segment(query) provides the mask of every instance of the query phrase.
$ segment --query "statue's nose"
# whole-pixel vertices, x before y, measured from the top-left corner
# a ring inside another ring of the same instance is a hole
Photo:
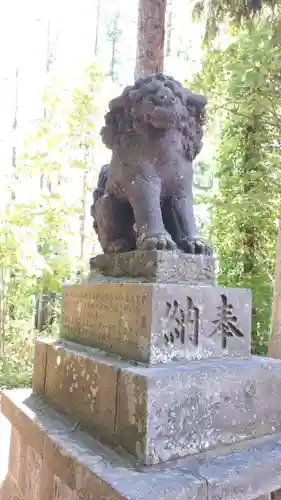
[[[170,105],[175,103],[175,98],[172,92],[168,89],[162,88],[164,89],[160,89],[154,96],[154,101],[156,105]]]

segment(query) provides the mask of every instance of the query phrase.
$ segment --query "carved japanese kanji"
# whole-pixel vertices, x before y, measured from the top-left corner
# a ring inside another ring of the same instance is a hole
[[[188,341],[193,343],[194,346],[197,346],[199,341],[199,309],[194,305],[193,300],[189,297],[187,297],[187,305],[186,310],[180,307],[179,301],[175,300],[172,302],[174,303],[166,302],[167,310],[167,318],[170,319],[170,329],[169,333],[165,333],[164,337],[167,344],[171,343],[174,344],[178,341],[179,343],[184,344]]]
[[[228,303],[227,297],[223,293],[221,296],[221,306],[218,306],[218,310],[217,319],[211,322],[216,325],[210,336],[213,336],[217,334],[221,335],[222,341],[222,348],[226,350],[227,344],[227,338],[233,337],[237,337],[241,338],[245,335],[239,330],[235,324],[237,321],[237,317],[233,315],[233,305]]]

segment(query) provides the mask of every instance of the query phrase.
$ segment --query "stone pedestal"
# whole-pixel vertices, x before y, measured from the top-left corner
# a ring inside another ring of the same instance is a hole
[[[229,499],[266,499],[270,492],[281,488],[281,361],[250,356],[251,294],[249,290],[219,288],[214,285],[213,264],[209,257],[160,252],[134,252],[124,255],[100,256],[91,261],[92,270],[87,284],[64,287],[61,341],[37,340],[32,391],[3,392],[1,410],[12,426],[9,470],[0,495],[1,500],[79,500],[112,500]]]
[[[117,354],[132,360],[155,364],[183,358],[188,360],[210,358],[246,356],[250,355],[251,295],[248,290],[231,289],[209,286],[193,286],[172,283],[168,284],[110,283],[68,286],[64,288],[63,302],[63,338],[93,346],[97,346],[109,352]]]
[[[128,281],[137,280],[137,283],[142,282],[150,282],[177,283],[181,282],[191,285],[214,285],[214,265],[212,257],[204,255],[198,255],[186,254],[176,251],[172,252],[151,250],[152,251],[138,251],[140,250],[119,254],[102,254],[95,257],[90,260],[91,273],[89,277],[89,282],[100,280],[102,275],[106,276],[110,281],[114,278],[121,278],[121,282]]]

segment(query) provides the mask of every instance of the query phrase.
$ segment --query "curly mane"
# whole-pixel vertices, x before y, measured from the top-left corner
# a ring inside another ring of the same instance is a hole
[[[134,86],[130,86],[124,89],[123,93],[109,103],[109,111],[105,117],[105,125],[101,130],[102,140],[109,149],[113,149],[123,141],[132,138],[132,134],[153,134],[153,129],[172,130],[178,130],[182,135],[182,144],[184,153],[188,160],[192,161],[201,150],[203,133],[204,111],[206,104],[205,97],[194,93],[181,85],[181,83],[172,78],[161,73],[144,78],[140,78],[136,81]]]

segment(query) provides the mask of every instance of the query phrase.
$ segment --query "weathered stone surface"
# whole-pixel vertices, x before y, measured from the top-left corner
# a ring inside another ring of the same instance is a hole
[[[60,445],[47,434],[45,437],[44,461],[49,470],[52,470],[54,473],[59,472],[59,476],[61,481],[69,490],[73,491],[76,487],[76,465],[69,455],[62,452]]]
[[[105,442],[112,444],[114,437],[115,415],[118,371],[120,367],[116,359],[93,349],[76,349],[74,344],[70,348],[64,343],[49,342],[47,350],[47,363],[45,379],[45,389],[44,396],[50,403],[61,411],[71,415],[77,421],[88,427]]]
[[[173,283],[184,282],[189,285],[214,285],[214,262],[212,256],[187,254],[177,251],[156,251],[158,250],[144,251],[136,251],[117,254],[100,254],[90,260],[90,265],[91,271],[97,271],[109,277],[124,278],[138,278],[138,282],[142,281],[153,282]],[[90,284],[92,279],[95,280],[95,272],[89,276]]]
[[[246,356],[250,354],[251,310],[251,292],[243,289],[226,289],[218,287],[189,287],[174,285],[170,286],[156,285],[153,291],[153,305],[151,347],[151,363],[164,362],[170,359],[178,359],[182,358],[195,359],[234,356]]]
[[[53,500],[54,488],[54,475],[52,471],[47,465],[44,456],[41,469],[40,486],[40,500]]]
[[[271,496],[271,499],[272,500],[280,500],[281,498],[281,489],[278,490],[273,492]],[[269,500],[270,500],[270,498],[268,499]]]
[[[207,500],[207,485],[205,480],[190,472],[184,473],[179,469],[171,471],[157,471],[149,470],[145,473],[133,467],[131,463],[126,461],[114,452],[106,448],[83,432],[71,429],[71,425],[66,421],[62,421],[56,413],[45,405],[35,396],[29,397],[30,391],[21,391],[17,394],[13,391],[5,392],[4,398],[8,399],[10,408],[14,407],[14,414],[10,412],[11,419],[16,420],[15,416],[20,412],[33,421],[45,432],[45,439],[52,443],[49,449],[48,462],[50,466],[49,472],[54,475],[49,479],[53,487],[53,497],[25,497],[25,500],[72,500],[169,500],[173,498],[177,500]],[[73,472],[72,476],[71,485],[65,482],[66,477],[62,470],[63,463],[67,463]],[[0,500],[21,500],[21,497],[2,496]],[[42,473],[47,470],[42,467],[38,469]],[[19,395],[20,394],[22,401],[19,408]],[[43,463],[47,463],[44,455]],[[44,480],[41,474],[40,482]],[[52,458],[52,449],[55,454]],[[41,490],[40,495],[44,492]]]
[[[9,472],[13,479],[16,484],[19,482],[20,472],[20,467],[21,445],[21,438],[19,432],[13,427],[12,429],[10,442],[9,455]]]
[[[109,355],[98,349],[80,346],[68,341],[57,342],[53,341],[43,341],[44,347],[47,347],[47,366],[45,376],[45,392],[41,395],[53,406],[62,412],[71,416],[73,422],[85,426],[104,441],[110,444],[114,443],[116,428],[116,411],[119,377],[120,370],[131,367],[131,363]],[[35,378],[39,380],[39,376],[35,374]],[[42,343],[39,338],[37,344]]]
[[[84,285],[68,286],[64,288],[63,303],[63,320],[62,337],[96,347],[101,347],[129,358],[148,361],[150,356],[150,337],[152,317],[152,298],[153,288],[149,285],[122,285],[114,284],[108,285],[101,284],[97,285]]]
[[[281,430],[281,367],[278,361],[260,358],[251,358],[244,360],[209,360],[191,363],[174,362],[157,366],[137,366],[91,348],[79,348],[70,342],[49,343],[47,356],[48,362],[45,387],[47,400],[61,411],[69,413],[74,421],[88,428],[96,436],[111,444],[116,444],[146,464],[154,464],[193,454],[222,445],[237,443],[256,436],[261,436]],[[75,390],[69,392],[70,388],[75,386]]]
[[[40,483],[42,458],[28,442],[35,442],[29,432],[34,424],[30,422],[26,424],[28,417],[20,412],[18,408],[15,413],[11,401],[4,401],[4,412],[9,407],[9,414],[15,423],[22,419],[23,423],[22,430],[26,426],[26,431],[23,435],[13,425],[10,440],[4,441],[4,437],[1,431],[3,427],[0,427],[0,444],[1,448],[9,459],[8,468],[1,472],[0,479],[0,486],[4,478],[3,492],[1,491],[4,500],[15,498],[31,499],[40,499]],[[38,435],[40,431],[35,426],[35,433]],[[2,499],[1,493],[0,498]]]
[[[218,287],[205,287],[168,284],[116,284],[74,285],[64,287],[62,337],[78,342],[98,347],[134,360],[151,363],[166,362],[172,359],[199,359],[206,358],[248,356],[250,351],[251,309],[251,291],[240,289],[226,289]]]
[[[29,418],[44,431],[46,439],[51,440],[58,460],[54,460],[50,457],[51,469],[48,469],[48,477],[52,492],[51,496],[44,496],[42,488],[39,497],[22,497],[15,483],[9,475],[0,489],[0,500],[63,500],[200,500],[261,500],[265,500],[270,491],[278,490],[281,486],[281,457],[280,434],[261,441],[256,440],[245,442],[243,447],[238,451],[215,457],[208,457],[203,454],[190,459],[184,459],[154,467],[136,468],[113,451],[106,448],[85,433],[77,430],[72,431],[71,426],[66,420],[62,420],[57,413],[51,410],[36,397],[29,397],[30,391],[7,391],[3,397],[10,400],[10,404],[3,407],[14,407],[14,414],[10,411],[11,420],[16,420],[19,412]],[[66,459],[74,474],[73,488],[66,484],[59,465]],[[41,486],[47,469],[43,466],[36,471],[27,468],[26,473],[35,475],[39,469]],[[19,408],[19,394],[22,401]],[[37,467],[34,461],[32,466]],[[48,487],[45,492],[49,494]]]
[[[41,457],[43,456],[44,442],[44,434],[41,428],[34,421],[35,416],[31,411],[28,415],[28,406],[26,412],[21,411],[23,404],[20,398],[21,391],[16,393],[19,397],[18,405],[15,410],[13,402],[8,398],[3,397],[2,400],[1,411],[6,418],[11,422],[15,430],[17,430],[21,437],[21,454],[25,454],[25,450],[24,450],[26,442],[29,442],[30,444]]]
[[[77,499],[76,492],[69,489],[58,476],[55,476],[53,484],[53,497],[51,497],[55,500],[75,500]]]
[[[42,459],[35,450],[31,446],[27,445],[26,449],[26,453],[24,463],[21,464],[22,469],[24,472],[24,487],[22,492],[25,499],[38,499],[40,494],[40,490],[41,470]]]
[[[2,484],[0,484],[0,500],[23,500],[23,498],[17,488],[14,482],[10,476],[6,477]]]
[[[136,248],[146,250],[179,248],[188,253],[205,253],[211,250],[198,238],[193,207],[192,184],[192,163],[202,148],[203,124],[204,109],[206,104],[206,98],[185,89],[171,77],[158,73],[136,81],[134,85],[125,88],[121,95],[110,102],[101,136],[106,146],[112,150],[110,165],[104,165],[101,170],[96,188],[93,194],[93,203],[91,210],[95,230],[104,253],[128,251]],[[157,28],[152,36],[159,36]],[[146,53],[151,52],[145,48]]]
[[[202,463],[197,470],[198,474],[206,478],[208,485],[208,500],[240,499],[247,500],[255,499],[259,495],[263,495],[277,488],[280,483],[281,474],[280,447],[272,441],[251,447],[243,452],[238,452],[208,460]]]
[[[253,358],[248,360],[208,361],[186,365],[173,363],[162,367],[149,368],[133,367],[120,373],[119,388],[117,441],[121,446],[147,464],[162,462],[196,453],[223,445],[241,442],[246,439],[264,436],[281,430],[281,388],[280,384],[281,370],[280,362],[275,362],[266,358]]]
[[[42,339],[40,342],[36,343],[35,347],[34,366],[32,380],[32,384],[33,390],[36,394],[41,395],[39,394],[44,394],[45,378],[46,365],[47,361],[47,344]]]

